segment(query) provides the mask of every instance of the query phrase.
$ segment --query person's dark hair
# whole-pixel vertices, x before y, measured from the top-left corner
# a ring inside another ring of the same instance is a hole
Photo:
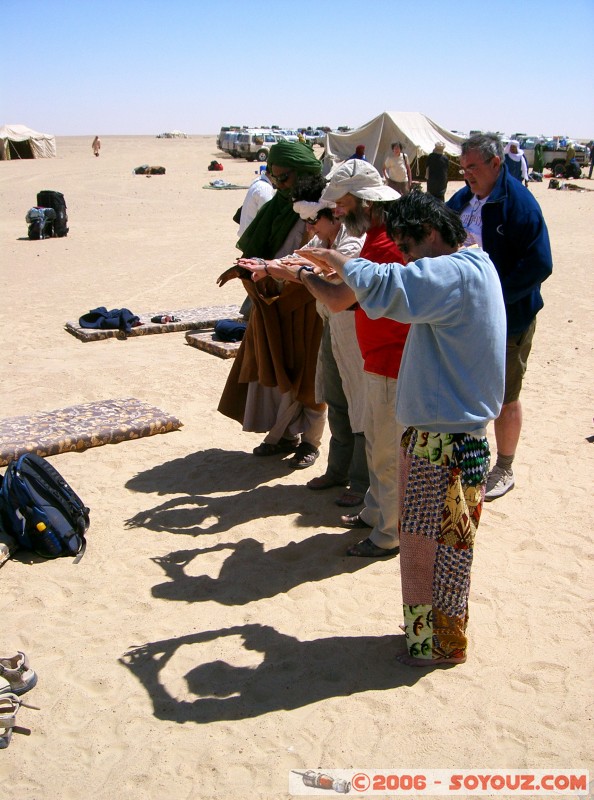
[[[374,226],[380,226],[386,224],[390,210],[395,201],[361,201],[362,204],[368,202],[371,207],[370,216],[372,222]]]
[[[403,145],[401,142],[397,141],[398,142],[393,142],[391,145],[391,149],[392,149],[396,146],[398,146],[401,151],[403,151]]]
[[[320,175],[308,174],[298,176],[292,190],[292,198],[293,202],[300,201],[316,202],[320,199],[321,195],[327,184],[327,180]],[[334,217],[333,209],[329,208],[323,208],[317,213],[317,218],[324,217],[332,221]]]
[[[475,134],[464,141],[461,146],[462,155],[466,155],[471,151],[478,151],[485,162],[490,161],[493,157],[498,156],[502,162],[504,159],[504,149],[502,141],[498,134],[490,132],[482,134]]]
[[[387,234],[393,239],[398,235],[410,237],[417,243],[423,242],[431,229],[437,230],[441,235],[445,243],[454,248],[463,244],[467,235],[458,214],[447,206],[441,201],[426,193],[415,191],[393,202],[389,210],[386,225]]]
[[[318,219],[324,217],[331,221],[335,221],[334,209],[326,207],[321,209],[318,213],[317,216]]]
[[[306,174],[298,175],[292,188],[292,198],[293,202],[300,201],[317,202],[320,198],[327,184],[326,179],[320,174],[311,174]]]

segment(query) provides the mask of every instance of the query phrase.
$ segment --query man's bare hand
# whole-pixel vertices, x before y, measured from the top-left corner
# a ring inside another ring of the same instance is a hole
[[[336,272],[342,276],[342,268],[349,259],[349,257],[343,255],[334,250],[314,247],[296,251],[296,255],[301,256],[325,273]]]
[[[267,261],[263,263],[245,263],[246,268],[252,272],[252,281],[258,281],[266,277],[272,277],[278,280],[285,280],[297,282],[296,272],[303,262],[301,259],[294,259],[298,263],[294,265],[285,258]]]
[[[238,265],[236,265],[224,271],[217,279],[217,284],[221,287],[225,285],[229,281],[236,278],[249,279],[251,278],[251,273],[246,269]]]

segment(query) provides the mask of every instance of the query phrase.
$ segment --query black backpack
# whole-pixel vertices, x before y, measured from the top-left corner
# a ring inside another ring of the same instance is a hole
[[[53,209],[56,213],[56,217],[53,228],[55,237],[64,237],[69,233],[67,210],[65,199],[63,194],[59,192],[50,190],[42,190],[37,195],[37,206],[40,206]]]
[[[55,558],[59,556],[76,556],[75,564],[82,558],[86,546],[85,533],[89,526],[89,510],[56,469],[45,460],[33,453],[23,455],[8,465],[0,486],[0,512],[5,531],[16,538],[19,545],[46,558]]]

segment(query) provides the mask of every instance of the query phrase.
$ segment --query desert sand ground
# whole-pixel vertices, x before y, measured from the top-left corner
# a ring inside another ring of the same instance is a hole
[[[592,280],[594,193],[548,191],[546,182],[531,187],[547,218],[554,251],[554,275],[544,284],[545,309],[541,312],[523,395],[525,422],[515,466],[516,490],[484,508],[475,555],[470,610],[471,645],[467,664],[426,673],[401,666],[394,658],[402,639],[399,562],[344,558],[344,550],[358,535],[339,527],[335,492],[309,492],[304,482],[325,470],[325,451],[311,470],[291,472],[280,459],[255,459],[250,452],[260,440],[215,411],[231,363],[187,346],[183,332],[82,344],[62,327],[99,304],[139,312],[242,302],[243,290],[236,281],[219,290],[214,279],[236,258],[234,213],[245,192],[204,190],[203,185],[216,178],[248,185],[258,167],[217,153],[214,136],[180,140],[103,136],[101,157],[92,157],[91,136],[59,139],[56,159],[0,163],[0,228],[2,415],[10,416],[103,399],[134,396],[181,417],[182,431],[50,458],[92,510],[87,552],[78,566],[68,558],[36,563],[17,555],[0,569],[1,656],[24,649],[39,675],[39,685],[24,697],[42,710],[20,709],[19,723],[32,729],[31,737],[16,736],[0,756],[1,795],[12,800],[286,798],[290,769],[583,768],[592,767],[592,488],[594,475]],[[24,217],[41,188],[64,192],[72,231],[67,238],[28,242]],[[145,163],[167,167],[166,176],[135,176],[131,169]],[[225,164],[222,174],[206,171],[213,157]]]

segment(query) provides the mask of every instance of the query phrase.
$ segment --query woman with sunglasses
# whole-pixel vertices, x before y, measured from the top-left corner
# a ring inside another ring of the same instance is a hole
[[[338,486],[347,487],[335,501],[339,506],[353,507],[361,504],[369,485],[369,477],[363,432],[364,394],[361,390],[363,363],[356,336],[353,310],[334,312],[317,300],[316,305],[324,324],[316,374],[316,396],[327,403],[330,435],[327,464],[324,474],[309,481],[307,485],[310,490],[324,490]],[[359,237],[348,234],[344,225],[334,214],[334,210],[318,201],[327,182],[321,178],[312,178],[309,187],[304,181],[294,192],[294,208],[306,222],[307,228],[313,235],[306,247],[322,247],[334,249],[352,258],[359,256],[366,235]],[[341,282],[336,275],[334,281]]]

